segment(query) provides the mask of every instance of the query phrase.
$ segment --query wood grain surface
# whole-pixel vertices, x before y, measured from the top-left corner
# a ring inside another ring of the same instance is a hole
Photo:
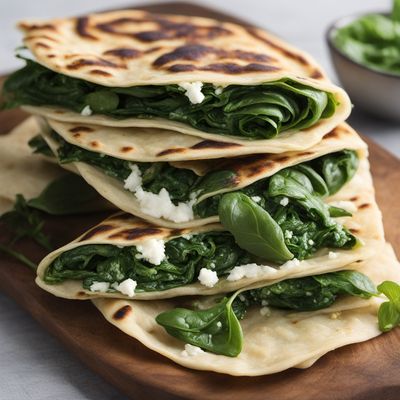
[[[295,399],[304,400],[311,399],[370,400],[374,399],[396,400],[400,398],[400,328],[370,341],[342,348],[328,354],[307,370],[292,369],[285,372],[268,376],[251,378],[231,377],[215,373],[194,371],[181,367],[153,352],[107,323],[89,301],[69,301],[53,297],[35,286],[33,272],[11,259],[0,254],[0,289],[14,299],[49,331],[93,370],[134,399],[175,399],[179,398],[232,400],[239,399]],[[398,202],[400,195],[400,161],[372,141],[368,140],[370,151],[370,157],[378,201],[383,213],[387,240],[394,245],[396,252],[400,255],[400,209]],[[54,244],[59,246],[72,239],[84,230],[104,218],[107,214],[96,214],[83,217],[46,217],[46,232],[56,239]],[[143,7],[152,11],[205,16],[239,22],[233,18],[193,4],[179,3],[168,3]],[[5,133],[26,117],[20,110],[0,112],[0,133]],[[45,254],[41,249],[31,243],[25,242],[19,244],[19,249],[38,262]],[[4,243],[7,239],[7,233],[0,229],[0,242]]]

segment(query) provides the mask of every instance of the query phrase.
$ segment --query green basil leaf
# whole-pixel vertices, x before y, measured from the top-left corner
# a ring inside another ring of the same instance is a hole
[[[225,298],[215,306],[207,310],[199,310],[195,311],[183,308],[179,308],[161,313],[156,318],[156,322],[165,328],[169,334],[185,342],[216,354],[221,354],[226,356],[235,357],[241,352],[243,344],[243,333],[239,322],[232,308],[232,303],[236,294],[229,299]]]
[[[74,174],[67,174],[52,182],[47,186],[37,198],[32,199],[27,202],[28,206],[45,212],[54,215],[67,215],[101,211],[105,209],[107,202],[101,198],[99,194],[80,177]]]
[[[231,232],[239,246],[251,253],[266,260],[282,263],[293,258],[293,255],[286,246],[282,230],[266,210],[259,206],[246,195],[239,193],[230,193],[224,195],[219,204],[219,215],[221,223],[227,230]]]
[[[381,304],[378,311],[378,315],[379,329],[384,332],[388,332],[397,326],[400,322],[400,313],[397,307],[393,303],[389,301],[390,302],[385,302]]]
[[[384,294],[397,308],[400,313],[400,285],[394,282],[390,281],[384,281],[378,286],[378,290],[379,292]]]
[[[329,206],[329,213],[330,217],[335,218],[343,217],[352,216],[352,213],[344,209],[337,207],[333,206]]]

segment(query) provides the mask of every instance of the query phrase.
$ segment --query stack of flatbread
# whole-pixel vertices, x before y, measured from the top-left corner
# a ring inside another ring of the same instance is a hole
[[[37,116],[42,137],[36,138],[37,150],[46,149],[60,165],[82,176],[100,195],[121,210],[70,243],[48,255],[38,266],[37,285],[56,296],[79,300],[90,299],[108,321],[149,348],[186,367],[235,375],[263,375],[293,367],[306,368],[331,349],[378,336],[377,310],[381,302],[375,286],[385,280],[400,281],[398,264],[390,245],[385,244],[381,214],[375,201],[366,144],[346,122],[352,106],[345,92],[330,82],[314,59],[263,30],[203,18],[152,14],[134,9],[74,18],[20,23],[26,45],[35,57],[6,81],[4,92],[7,102]]]

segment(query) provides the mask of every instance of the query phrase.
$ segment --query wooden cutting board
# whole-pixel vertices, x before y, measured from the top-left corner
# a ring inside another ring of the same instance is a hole
[[[375,399],[396,400],[400,398],[400,329],[364,343],[348,346],[330,353],[318,361],[312,368],[305,370],[292,369],[285,372],[268,376],[251,378],[232,377],[214,373],[194,371],[181,367],[153,352],[107,323],[90,302],[65,300],[56,298],[37,288],[34,283],[34,275],[30,270],[11,259],[0,254],[0,289],[13,298],[89,367],[132,398],[172,399],[180,398],[232,400],[253,399],[335,399],[348,400]],[[400,161],[368,139],[372,169],[376,187],[378,202],[383,212],[387,239],[393,244],[400,255],[400,208],[397,203],[400,196]],[[50,217],[46,219],[47,232],[56,239],[55,245],[59,246],[72,239],[87,228],[104,218],[105,213],[81,217]],[[237,22],[241,22],[233,18],[202,7],[184,3],[169,3],[142,7],[152,11],[204,16]],[[5,133],[26,117],[23,112],[14,110],[0,113],[0,133]],[[37,262],[46,254],[32,243],[21,243],[19,249]],[[0,243],[8,238],[0,228]]]

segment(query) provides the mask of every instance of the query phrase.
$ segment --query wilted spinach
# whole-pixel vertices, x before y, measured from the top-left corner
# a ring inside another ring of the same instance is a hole
[[[67,251],[55,259],[45,272],[44,280],[48,283],[59,283],[67,279],[83,280],[83,287],[89,289],[93,282],[121,282],[126,279],[131,278],[137,282],[137,291],[159,291],[181,286],[197,281],[200,269],[205,268],[212,269],[217,272],[218,276],[224,276],[235,266],[251,262],[254,258],[236,244],[232,236],[226,232],[211,232],[192,236],[188,238],[175,238],[165,243],[165,258],[160,265],[154,265],[142,259],[135,257],[138,253],[135,246],[119,247],[105,244],[81,246]]]
[[[321,119],[332,116],[337,104],[332,94],[298,83],[287,78],[254,86],[248,85],[230,85],[219,94],[215,93],[215,87],[211,84],[205,83],[202,89],[205,99],[199,104],[192,104],[185,95],[185,90],[177,85],[151,86],[139,86],[119,88],[103,86],[57,73],[31,60],[26,60],[26,66],[12,74],[6,81],[3,88],[3,94],[8,108],[24,105],[45,106],[60,106],[80,113],[87,104],[96,113],[103,114],[120,119],[131,117],[146,118],[161,117],[185,123],[203,131],[226,135],[234,135],[254,140],[271,138],[289,129],[300,130],[312,126]]]

